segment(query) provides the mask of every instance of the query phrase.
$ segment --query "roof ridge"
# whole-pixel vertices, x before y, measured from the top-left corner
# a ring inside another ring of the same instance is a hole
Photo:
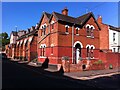
[[[71,16],[65,15],[64,15],[60,13],[54,11],[53,13],[56,13],[67,17],[74,18],[74,19],[76,18]]]

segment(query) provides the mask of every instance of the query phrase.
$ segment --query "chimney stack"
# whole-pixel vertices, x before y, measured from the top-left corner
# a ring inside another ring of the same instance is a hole
[[[99,15],[97,21],[100,25],[102,22],[102,16]]]
[[[62,11],[62,14],[68,16],[68,10],[66,6]]]

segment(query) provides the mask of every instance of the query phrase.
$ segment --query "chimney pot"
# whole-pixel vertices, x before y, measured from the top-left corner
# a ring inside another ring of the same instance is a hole
[[[66,6],[62,11],[62,14],[68,16],[68,10]]]

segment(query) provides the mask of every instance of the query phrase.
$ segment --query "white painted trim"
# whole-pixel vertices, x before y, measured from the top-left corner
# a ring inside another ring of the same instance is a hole
[[[80,47],[83,48],[83,44],[79,41],[76,41],[74,44],[74,48],[76,44],[78,43],[82,46]]]
[[[51,24],[54,24],[55,22],[56,21],[51,21]]]
[[[46,23],[43,25],[47,27],[47,24]]]
[[[89,25],[89,29],[91,27],[90,24],[86,24],[86,29]]]
[[[92,25],[89,26],[94,28],[93,29],[94,31],[95,27]]]
[[[69,28],[69,26],[67,25],[64,26]]]
[[[40,48],[42,48],[46,47],[46,44],[42,44],[41,43]]]
[[[50,54],[53,55],[53,53]]]
[[[94,50],[96,48],[94,47],[96,46],[92,45],[87,44],[86,47],[87,49],[88,45],[90,50],[91,48],[92,46]]]
[[[51,44],[51,47],[55,46],[53,45],[55,44]]]
[[[88,45],[90,50],[91,47],[88,43],[86,46],[87,49]]]
[[[29,40],[29,42],[31,42],[33,38],[34,37],[30,37]]]
[[[23,40],[22,41],[21,39],[20,44],[22,44]]]
[[[28,39],[25,39],[24,42],[25,45]]]
[[[90,46],[94,48],[92,49],[95,49],[95,46],[93,45]]]
[[[79,34],[76,34],[76,36],[79,36]]]
[[[37,57],[40,58],[46,58],[48,57],[42,56]]]
[[[65,34],[69,34],[69,32],[65,32]]]
[[[19,42],[19,40],[17,43],[18,46]]]
[[[43,29],[44,27],[44,25],[42,25],[41,24],[40,29]]]
[[[79,26],[78,28],[77,26],[76,29],[80,30]]]

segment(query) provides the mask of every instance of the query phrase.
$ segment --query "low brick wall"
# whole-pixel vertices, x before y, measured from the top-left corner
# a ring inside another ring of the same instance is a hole
[[[94,64],[90,66],[89,69],[90,70],[101,70],[105,69],[105,64]]]
[[[62,63],[63,68],[64,72],[74,72],[88,70],[101,70],[105,69],[105,64],[101,63],[103,64],[94,64],[95,61],[94,60],[92,61],[83,60],[82,63],[80,60],[80,63],[76,64],[70,64],[69,61],[67,61],[63,60]],[[84,62],[84,63],[83,64],[83,62]],[[83,65],[84,65],[84,66],[83,67]]]

